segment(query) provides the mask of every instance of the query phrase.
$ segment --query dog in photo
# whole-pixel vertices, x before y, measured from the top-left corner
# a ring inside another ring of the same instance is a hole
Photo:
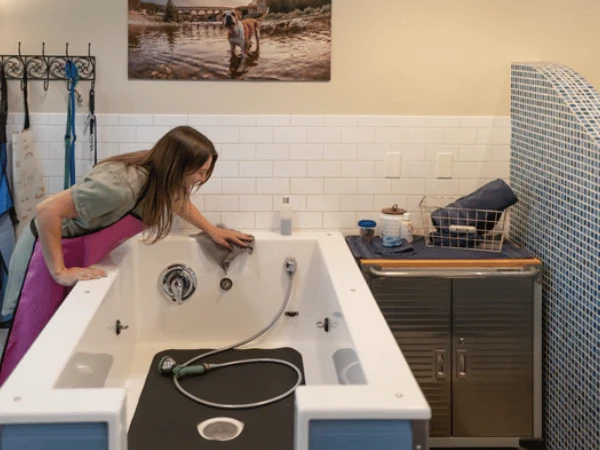
[[[254,36],[256,41],[256,50],[259,51],[260,47],[260,20],[264,18],[269,13],[269,8],[264,14],[257,18],[250,18],[241,20],[241,14],[238,10],[232,9],[223,12],[221,17],[223,24],[228,31],[228,39],[231,49],[231,58],[235,57],[235,47],[239,46],[241,50],[241,63],[238,71],[243,71],[245,67],[245,63],[250,49],[252,37]]]

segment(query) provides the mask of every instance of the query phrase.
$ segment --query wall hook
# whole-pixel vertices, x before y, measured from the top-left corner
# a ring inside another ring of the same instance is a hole
[[[75,88],[75,93],[77,98],[77,102],[80,107],[83,103],[83,99],[79,92]],[[69,55],[68,50],[69,45],[67,41],[65,50],[66,58],[67,62],[73,63],[72,59]],[[68,79],[67,84],[67,89],[70,90],[72,81]]]
[[[44,81],[43,88],[44,86],[44,91],[47,91],[49,87],[50,73],[50,64],[48,60],[46,59],[45,50],[45,42],[43,42],[42,53],[42,58],[43,62],[46,66],[46,78]]]
[[[48,92],[51,81],[70,81],[65,68],[67,62],[71,65],[76,64],[78,71],[78,80],[93,82],[92,87],[95,87],[95,75],[96,65],[95,58],[91,54],[91,43],[88,43],[88,50],[87,55],[74,56],[69,53],[69,42],[65,42],[65,54],[55,56],[46,54],[45,42],[42,43],[42,52],[34,55],[27,55],[23,50],[23,43],[18,41],[17,53],[9,54],[4,54],[0,55],[0,64],[4,70],[6,79],[9,80],[20,80],[21,88],[25,92],[27,82],[34,80],[43,81],[44,90]],[[80,103],[84,102],[82,98],[79,94],[78,99]]]
[[[18,47],[18,51],[19,59],[23,67],[23,76],[26,76],[27,67],[26,63],[23,58],[21,51],[21,43],[19,40]],[[25,88],[23,78],[20,82],[20,88],[23,92]]]
[[[92,66],[92,72],[94,75],[95,78],[95,64],[94,59],[91,55],[91,43],[88,43],[88,57]],[[95,85],[95,81],[94,77],[91,81],[91,90],[94,91]]]

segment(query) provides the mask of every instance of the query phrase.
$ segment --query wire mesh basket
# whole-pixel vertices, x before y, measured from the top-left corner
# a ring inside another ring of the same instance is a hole
[[[423,233],[426,247],[442,247],[491,252],[501,252],[507,228],[507,223],[510,207],[503,211],[455,207],[451,206],[459,197],[445,197],[424,196],[419,205],[423,222]]]

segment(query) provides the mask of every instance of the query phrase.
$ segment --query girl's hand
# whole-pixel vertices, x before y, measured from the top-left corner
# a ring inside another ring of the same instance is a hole
[[[214,242],[223,246],[229,249],[232,249],[230,242],[238,246],[244,248],[248,246],[243,241],[252,241],[252,236],[238,231],[216,227],[208,234]]]
[[[66,268],[53,275],[54,280],[59,284],[63,286],[73,286],[78,281],[83,280],[98,279],[106,276],[106,272],[104,270],[91,267],[85,268],[74,267],[72,268]]]

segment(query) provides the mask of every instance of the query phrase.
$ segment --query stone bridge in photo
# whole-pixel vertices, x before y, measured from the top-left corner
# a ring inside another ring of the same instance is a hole
[[[198,18],[211,19],[217,18],[220,14],[229,9],[236,9],[245,16],[258,16],[264,14],[268,11],[266,0],[259,0],[252,2],[248,5],[235,8],[224,7],[198,6],[176,6],[177,9],[180,15],[186,15],[196,17]]]
[[[178,14],[189,15],[204,17],[210,17],[217,16],[226,10],[231,8],[216,7],[202,6],[194,6],[190,7],[182,6],[177,6]]]

